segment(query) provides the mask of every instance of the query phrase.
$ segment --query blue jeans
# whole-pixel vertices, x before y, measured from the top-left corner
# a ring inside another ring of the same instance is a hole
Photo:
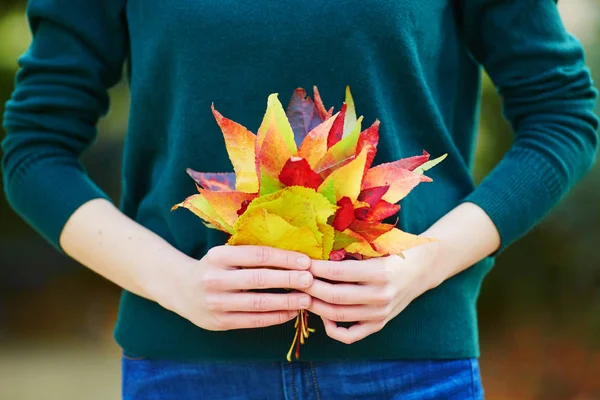
[[[222,399],[241,400],[341,400],[352,399],[369,400],[400,399],[404,400],[453,399],[483,399],[483,391],[480,378],[478,361],[474,359],[412,361],[352,361],[319,363],[305,362],[184,362],[129,358],[125,356],[123,360],[123,400],[192,400],[199,399],[218,400]]]

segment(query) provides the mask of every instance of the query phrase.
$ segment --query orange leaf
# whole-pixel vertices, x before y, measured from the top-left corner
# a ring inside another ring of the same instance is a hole
[[[279,133],[276,128],[270,128],[266,133],[264,141],[259,153],[259,156],[257,160],[259,167],[261,178],[265,174],[277,180],[280,173],[283,167],[286,163],[293,155],[289,150],[284,141],[282,136]]]
[[[373,243],[373,247],[380,253],[387,255],[399,255],[404,251],[409,249],[426,243],[435,242],[437,239],[423,237],[411,234],[400,230],[400,229],[395,228],[378,237]]]
[[[243,126],[233,121],[222,116],[212,105],[211,108],[217,122],[224,136],[227,151],[236,175],[236,190],[248,193],[254,193],[258,191],[258,179],[255,167],[255,148],[256,136]]]
[[[390,203],[396,203],[402,199],[415,187],[421,182],[431,182],[431,179],[423,175],[415,173],[406,169],[398,168],[392,162],[374,167],[368,170],[363,182],[363,189],[367,189],[382,186],[390,186],[389,190],[383,195],[382,199]]]
[[[370,243],[374,242],[377,238],[393,229],[394,225],[375,222],[370,222],[355,220],[350,226],[351,230],[361,235]]]
[[[317,86],[313,86],[314,100],[315,106],[319,115],[323,121],[331,117],[333,113],[333,106],[328,112],[326,109],[323,102],[319,92],[317,88]]]
[[[311,168],[314,168],[319,160],[327,153],[327,140],[328,134],[337,116],[337,115],[329,118],[309,132],[300,146],[297,154],[308,161]]]
[[[216,211],[208,200],[201,193],[187,197],[183,202],[172,207],[172,211],[180,207],[186,208],[205,221],[209,226],[225,232],[232,233],[234,232],[233,227],[224,220]]]
[[[238,212],[245,201],[248,202],[253,200],[258,195],[239,192],[216,192],[205,190],[201,190],[201,193],[210,204],[216,213],[229,225],[233,226],[238,218]]]

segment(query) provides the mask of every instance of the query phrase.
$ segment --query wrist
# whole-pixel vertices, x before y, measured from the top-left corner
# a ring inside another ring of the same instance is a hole
[[[438,286],[448,278],[444,273],[444,269],[442,264],[443,256],[443,246],[445,244],[441,241],[434,241],[412,248],[405,252],[405,256],[407,260],[414,259],[415,266],[420,269],[420,279],[422,291],[423,293]]]
[[[169,310],[175,312],[179,309],[178,300],[185,283],[189,281],[193,267],[197,266],[198,260],[192,258],[175,250],[173,255],[172,255],[154,271],[144,274],[143,290],[147,293],[149,298],[156,302],[164,308]]]

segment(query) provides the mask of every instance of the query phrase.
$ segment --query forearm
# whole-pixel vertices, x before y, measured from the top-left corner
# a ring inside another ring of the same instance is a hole
[[[500,245],[500,237],[497,229],[488,215],[478,206],[472,203],[462,203],[439,220],[421,235],[434,238],[438,241],[414,249],[416,251],[427,251],[435,261],[431,263],[433,270],[427,274],[431,279],[431,286],[434,287],[471,266],[496,251]]]
[[[60,236],[60,245],[67,254],[87,267],[123,288],[140,296],[156,301],[168,299],[169,285],[184,267],[195,261],[174,248],[162,238],[125,216],[111,203],[104,199],[96,199],[88,202],[76,210],[67,222]]]

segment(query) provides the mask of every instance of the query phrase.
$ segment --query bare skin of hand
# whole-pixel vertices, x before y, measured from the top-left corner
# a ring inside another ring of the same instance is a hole
[[[381,330],[387,323],[401,312],[417,297],[435,285],[426,272],[434,259],[435,245],[425,245],[418,249],[410,250],[405,253],[406,260],[395,256],[359,261],[345,261],[337,262],[313,260],[311,270],[316,279],[311,287],[303,291],[314,297],[309,311],[321,316],[328,336],[346,344],[350,344]],[[357,322],[349,328],[337,326],[336,322]],[[338,282],[330,283],[320,279]]]
[[[313,282],[313,277],[307,270],[311,262],[309,258],[301,254],[272,248],[255,246],[220,246],[211,249],[200,261],[193,260],[181,271],[168,299],[163,305],[205,329],[215,331],[248,328],[260,328],[284,323],[296,317],[299,310],[308,308],[312,302],[310,296],[301,292],[280,293],[254,293],[247,290],[276,288],[297,289],[307,289]]]
[[[412,301],[425,292],[436,287],[449,278],[468,268],[495,251],[500,246],[500,236],[495,226],[487,214],[477,205],[470,203],[463,203],[447,214],[421,235],[439,240],[404,251],[404,259],[394,256],[367,260],[334,262],[313,260],[310,270],[315,279],[313,285],[304,291],[314,297],[309,311],[321,316],[328,336],[344,343],[351,344],[381,330],[388,322],[404,310]],[[357,322],[349,328],[337,326],[336,322]]]

